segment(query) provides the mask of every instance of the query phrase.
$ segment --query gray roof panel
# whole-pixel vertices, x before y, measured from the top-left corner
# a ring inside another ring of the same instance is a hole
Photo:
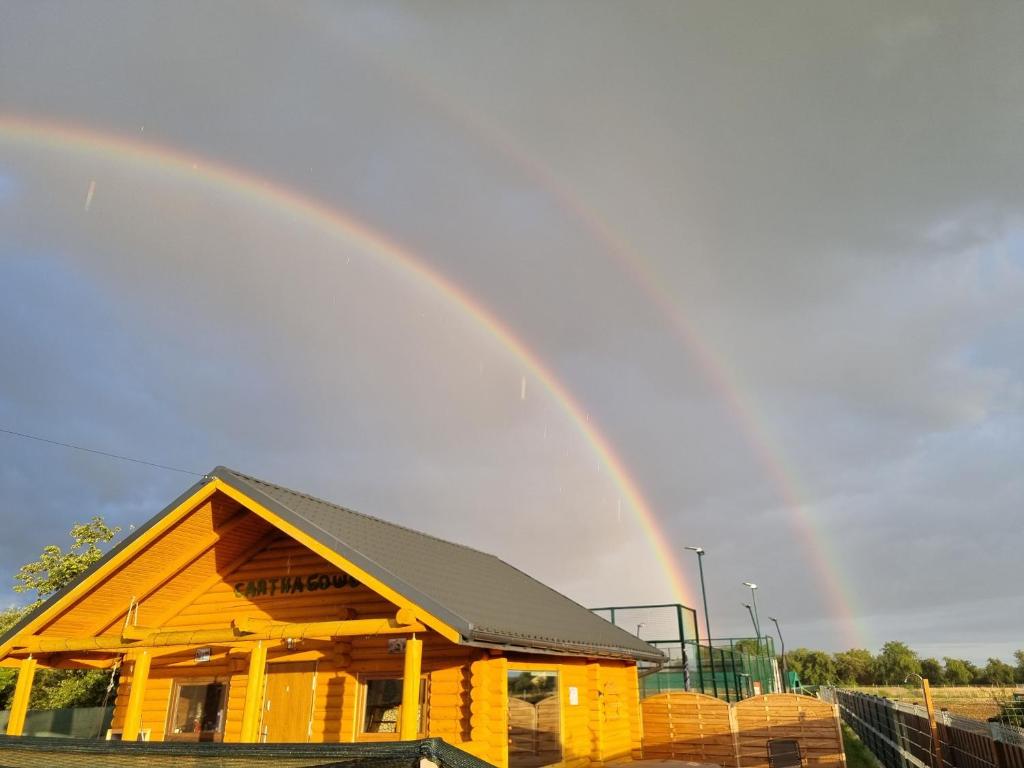
[[[657,649],[494,556],[391,523],[220,466],[211,473],[285,519],[461,633],[465,641],[520,647],[526,650],[553,650],[584,655],[602,655],[661,661],[664,657]]]

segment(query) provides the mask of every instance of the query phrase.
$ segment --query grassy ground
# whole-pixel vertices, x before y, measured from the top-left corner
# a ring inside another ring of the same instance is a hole
[[[955,714],[983,721],[998,714],[1000,710],[999,703],[1011,700],[1013,692],[1022,689],[976,686],[940,686],[931,688],[935,709],[945,709]],[[918,685],[907,686],[885,686],[856,688],[857,691],[910,703],[923,704],[923,693]]]
[[[881,768],[880,764],[851,728],[844,723],[842,727],[844,748],[846,756],[847,768]]]

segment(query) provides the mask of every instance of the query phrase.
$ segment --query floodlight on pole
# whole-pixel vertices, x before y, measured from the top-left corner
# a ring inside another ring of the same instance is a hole
[[[717,682],[715,676],[715,669],[714,652],[712,646],[712,638],[703,570],[703,558],[706,552],[702,547],[696,546],[687,546],[683,548],[696,553],[698,560],[699,573],[705,618],[712,682],[712,689],[717,697]],[[700,646],[698,642],[697,646],[699,663]],[[703,676],[702,679],[702,688],[703,686]]]
[[[750,603],[743,603],[743,606],[747,609],[756,633],[757,631],[757,626],[752,606]],[[759,637],[758,640],[758,653],[760,653],[759,642]]]
[[[777,618],[773,617],[768,618],[775,624],[780,641],[781,649],[781,657],[783,681],[783,688],[784,692],[788,689],[787,670],[785,652],[785,644]]]
[[[755,583],[747,581],[749,582],[743,582],[743,585],[751,589],[753,608],[753,616],[756,635],[759,645],[761,637],[756,600],[756,591],[759,586]]]

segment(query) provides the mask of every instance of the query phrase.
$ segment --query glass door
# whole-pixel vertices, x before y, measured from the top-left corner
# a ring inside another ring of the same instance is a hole
[[[537,768],[558,763],[562,760],[561,739],[561,710],[557,672],[548,670],[510,670],[508,674],[509,738],[509,768]]]

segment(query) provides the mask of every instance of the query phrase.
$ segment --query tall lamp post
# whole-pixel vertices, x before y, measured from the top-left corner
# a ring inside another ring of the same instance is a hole
[[[714,654],[711,642],[712,638],[706,593],[702,562],[705,551],[702,547],[694,546],[686,546],[685,549],[696,553],[698,559],[699,575],[701,587],[707,636],[708,649],[710,661],[713,691],[717,697],[717,683],[715,679],[715,673]]]
[[[755,633],[757,633],[758,629],[755,617],[751,603],[743,603],[743,606],[747,609],[751,619],[753,625],[755,629]],[[760,637],[758,637],[758,655],[760,652]]]
[[[785,652],[785,644],[777,618],[773,617],[768,618],[775,624],[780,641],[783,682],[783,692],[788,691],[787,670]]]
[[[752,582],[743,582],[743,585],[751,589],[753,608],[753,617],[758,645],[759,648],[761,636],[756,601],[756,594],[757,584]]]

